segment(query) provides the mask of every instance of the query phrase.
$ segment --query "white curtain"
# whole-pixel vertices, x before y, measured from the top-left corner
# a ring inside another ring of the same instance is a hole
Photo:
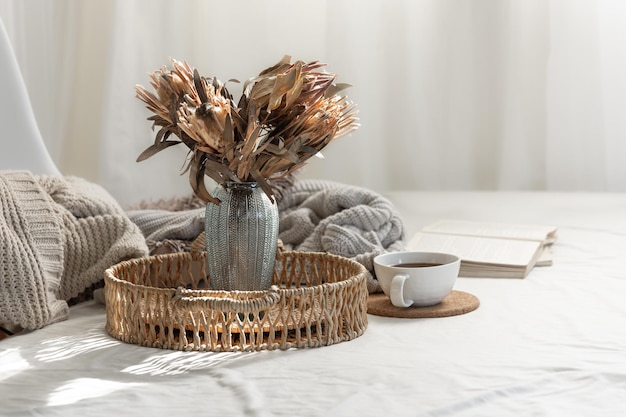
[[[65,174],[80,175],[103,185],[124,204],[190,193],[186,176],[180,176],[186,149],[171,148],[142,163],[135,163],[136,156],[153,141],[147,111],[134,96],[134,84],[149,85],[148,73],[169,63],[169,57],[187,61],[204,75],[245,80],[287,54],[304,61],[319,60],[353,87],[346,92],[360,108],[361,129],[328,145],[324,159],[314,160],[301,172],[302,177],[331,179],[380,191],[408,189],[439,190],[574,190],[626,192],[626,185],[626,2],[620,0],[239,0],[222,1],[190,0],[114,0],[104,1],[58,0],[0,0],[0,15],[15,47],[40,127],[55,162]]]

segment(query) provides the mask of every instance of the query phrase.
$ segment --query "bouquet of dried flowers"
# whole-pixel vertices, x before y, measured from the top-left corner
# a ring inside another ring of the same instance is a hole
[[[158,127],[154,143],[141,153],[137,161],[143,160],[168,147],[183,143],[190,149],[185,172],[189,171],[190,183],[195,194],[205,201],[219,204],[219,200],[211,196],[204,183],[204,174],[218,183],[256,181],[273,201],[273,192],[269,183],[275,179],[285,178],[301,167],[331,141],[349,133],[358,127],[356,106],[339,93],[349,85],[335,83],[336,75],[319,70],[326,65],[316,61],[308,63],[300,61],[291,63],[291,57],[286,56],[282,60],[244,83],[242,95],[236,104],[225,85],[216,78],[205,78],[186,63],[172,59],[173,69],[161,68],[150,75],[154,94],[139,85],[135,87],[137,96],[153,114],[148,120],[153,121],[153,128]]]

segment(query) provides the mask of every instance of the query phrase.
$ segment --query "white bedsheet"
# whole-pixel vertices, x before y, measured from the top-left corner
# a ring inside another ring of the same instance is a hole
[[[72,307],[70,320],[0,342],[0,416],[145,416],[149,415],[302,416],[531,416],[626,416],[626,194],[487,192],[400,192],[387,194],[405,219],[408,235],[439,218],[555,224],[558,228],[558,239],[553,248],[554,266],[537,268],[525,279],[460,278],[454,288],[475,294],[482,303],[476,311],[460,316],[435,319],[394,319],[368,315],[369,325],[364,335],[352,341],[317,349],[246,353],[208,353],[161,350],[125,344],[109,337],[104,330],[104,307],[92,302]]]

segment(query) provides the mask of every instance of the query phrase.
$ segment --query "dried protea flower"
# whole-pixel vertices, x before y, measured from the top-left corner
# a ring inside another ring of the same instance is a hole
[[[224,148],[223,136],[226,119],[230,114],[230,101],[222,97],[211,92],[207,101],[202,103],[197,107],[192,107],[185,103],[180,106],[178,110],[178,122],[181,130],[198,143],[197,150],[210,153],[222,153]]]
[[[320,70],[326,64],[298,61],[293,64],[287,55],[276,64],[264,70],[257,76],[246,81],[241,98],[236,105],[223,84],[215,78],[204,78],[186,63],[172,60],[173,69],[156,70],[151,77],[156,96],[140,86],[136,86],[137,96],[154,115],[148,118],[159,128],[154,143],[139,156],[138,160],[143,160],[170,146],[182,143],[189,147],[191,155],[188,166],[191,186],[196,194],[206,201],[215,201],[204,186],[203,178],[205,174],[219,183],[230,181],[257,181],[271,199],[273,192],[268,180],[285,178],[304,165],[306,161],[335,139],[349,133],[358,127],[356,106],[338,93],[348,86],[334,83],[336,76]],[[171,135],[177,136],[180,140],[170,140]]]

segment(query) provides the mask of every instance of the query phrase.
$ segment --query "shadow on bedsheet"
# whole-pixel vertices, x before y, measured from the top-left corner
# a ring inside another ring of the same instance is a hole
[[[186,352],[136,346],[122,342],[111,337],[102,329],[91,329],[80,335],[63,336],[49,339],[42,342],[34,357],[39,369],[44,364],[52,364],[56,362],[69,361],[72,370],[81,371],[84,364],[96,364],[96,369],[101,367],[111,371],[136,375],[176,375],[199,371],[210,368],[261,359],[262,355],[271,352]]]
[[[75,327],[71,334],[63,335],[63,326],[70,326],[71,320],[33,334],[12,338],[0,345],[0,397],[3,403],[3,412],[10,416],[32,415],[39,413],[49,416],[60,415],[80,415],[83,409],[87,412],[98,404],[105,409],[117,402],[126,403],[142,398],[158,398],[172,407],[172,411],[190,406],[180,394],[180,388],[189,384],[188,391],[198,390],[197,394],[212,392],[206,399],[221,395],[248,398],[248,407],[256,395],[253,387],[247,387],[240,367],[253,362],[264,362],[271,357],[275,357],[274,352],[254,352],[246,353],[224,352],[185,352],[142,347],[122,342],[110,337],[104,329],[104,319],[99,306],[93,306],[81,311],[87,315],[79,319],[79,328],[90,329],[78,333]],[[295,350],[279,352],[282,356],[300,353]]]
[[[51,355],[51,349],[43,357],[46,361],[36,364],[22,356],[17,348],[0,351],[0,366],[3,370],[0,380],[0,398],[3,404],[1,416],[20,416],[45,415],[49,417],[74,415],[107,416],[120,412],[124,415],[145,415],[157,411],[156,415],[168,415],[188,411],[205,411],[209,409],[220,415],[239,415],[262,416],[265,405],[258,399],[262,397],[255,385],[246,379],[243,371],[225,365],[247,360],[260,355],[227,355],[161,351],[145,348],[149,353],[144,356],[144,361],[136,361],[141,357],[132,352],[128,354],[112,345],[93,352],[75,352],[71,355]],[[137,409],[127,410],[129,404],[142,404]],[[219,398],[229,398],[238,400],[219,403]],[[4,366],[9,362],[16,364],[11,370]]]

